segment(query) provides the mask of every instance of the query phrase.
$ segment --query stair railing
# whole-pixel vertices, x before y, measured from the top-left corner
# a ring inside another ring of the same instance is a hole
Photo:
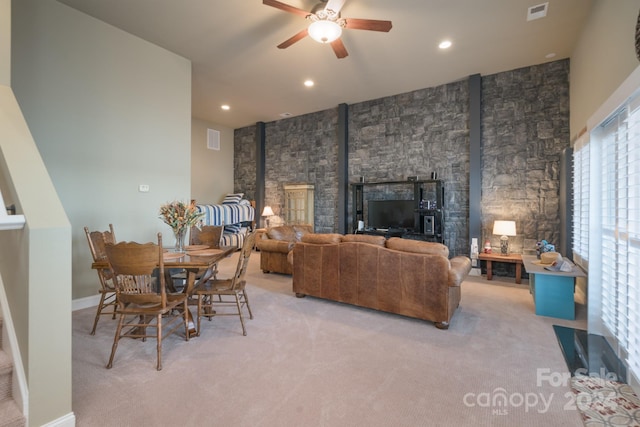
[[[6,294],[4,284],[0,273],[0,315],[3,319],[2,336],[3,351],[8,354],[11,359],[13,364],[12,385],[12,396],[14,400],[18,405],[23,415],[28,418],[28,390],[26,376],[20,353],[18,342]]]
[[[0,230],[12,230],[25,228],[24,227],[26,221],[24,215],[15,215],[15,205],[11,205],[11,206],[4,209],[0,209]],[[0,206],[5,206],[1,190],[0,191]],[[11,215],[8,213],[11,211]]]

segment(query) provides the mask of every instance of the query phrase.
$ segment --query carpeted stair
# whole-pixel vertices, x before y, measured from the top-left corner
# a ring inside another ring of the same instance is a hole
[[[8,355],[2,349],[2,333],[3,321],[0,316],[0,427],[25,427],[26,421],[18,406],[15,402],[12,395],[12,386],[13,364]]]

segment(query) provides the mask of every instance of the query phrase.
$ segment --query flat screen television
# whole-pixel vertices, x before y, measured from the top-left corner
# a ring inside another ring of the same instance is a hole
[[[369,200],[367,205],[368,209],[368,222],[367,226],[372,228],[379,229],[399,228],[410,229],[414,229],[414,210],[415,208],[413,200]]]

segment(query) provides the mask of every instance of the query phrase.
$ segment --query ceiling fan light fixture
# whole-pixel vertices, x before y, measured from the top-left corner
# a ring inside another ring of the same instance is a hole
[[[320,43],[330,43],[341,37],[342,29],[340,25],[334,21],[324,20],[318,20],[313,22],[312,22],[308,28],[308,33],[311,38]]]

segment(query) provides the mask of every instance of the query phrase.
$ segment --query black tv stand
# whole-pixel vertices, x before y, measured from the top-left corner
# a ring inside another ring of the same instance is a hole
[[[387,229],[382,228],[378,229],[372,228],[370,229],[366,229],[362,234],[376,235],[385,236],[386,238],[393,237],[401,237],[408,232],[407,230],[402,228],[385,228]]]
[[[444,186],[442,180],[423,180],[419,181],[397,181],[363,182],[352,183],[352,225],[354,232],[362,234],[382,235],[386,237],[399,237],[411,239],[444,243]],[[367,228],[356,232],[359,221],[367,222],[365,201],[372,200],[391,200],[397,198],[413,200],[414,228],[399,228],[379,229]],[[364,197],[368,190],[368,197]],[[401,193],[404,197],[397,197]]]
[[[387,239],[393,237],[397,237],[405,239],[417,240],[422,241],[436,241],[442,243],[431,236],[425,235],[424,233],[416,232],[412,230],[400,229],[366,229],[361,231],[357,231],[355,234],[371,235],[376,236],[382,236]]]

